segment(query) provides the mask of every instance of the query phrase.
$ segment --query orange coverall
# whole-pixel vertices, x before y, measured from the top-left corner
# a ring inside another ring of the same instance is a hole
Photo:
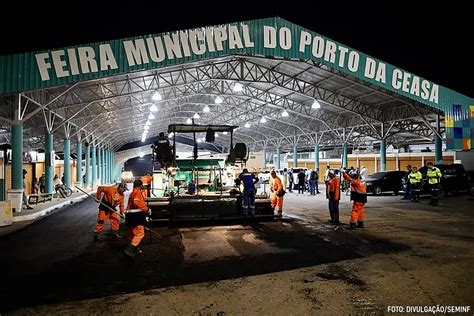
[[[354,200],[351,213],[351,217],[350,221],[351,223],[362,222],[364,221],[364,204],[366,203],[356,202]],[[365,184],[358,179],[354,179],[347,174],[348,173],[343,173],[344,178],[351,183],[351,191],[355,191],[361,193],[366,193],[366,188]]]
[[[129,197],[127,209],[140,209],[145,212],[149,212],[149,209],[145,202],[142,192],[139,188],[134,188]],[[131,243],[134,246],[138,246],[143,238],[145,234],[143,225],[139,225],[128,228],[128,232],[130,237]]]
[[[283,190],[283,186],[280,177],[275,177],[277,178],[272,178],[273,182],[271,188],[273,193],[271,202],[271,206],[273,209],[278,205],[279,210],[278,213],[282,212],[283,201],[283,197],[277,197],[276,193]]]
[[[97,199],[101,200],[103,192],[104,194],[104,200],[115,208],[118,204],[120,207],[120,213],[123,214],[124,212],[124,195],[118,193],[117,188],[112,186],[99,186],[97,190]],[[104,227],[105,220],[108,219],[110,220],[112,231],[118,232],[120,220],[117,212],[109,210],[108,208],[100,204],[99,205],[99,211],[95,228],[94,232],[98,233],[102,231]]]
[[[153,177],[149,175],[145,175],[141,177],[141,180],[143,185],[146,189],[146,197],[150,197],[150,191],[151,185],[153,178]]]

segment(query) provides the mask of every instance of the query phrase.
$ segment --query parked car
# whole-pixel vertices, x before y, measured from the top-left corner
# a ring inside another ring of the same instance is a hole
[[[463,164],[439,164],[434,166],[439,168],[442,174],[441,179],[440,191],[442,195],[446,196],[450,193],[466,192],[474,195],[474,171],[465,171]],[[421,193],[430,193],[428,182],[426,177],[427,171],[427,166],[422,166],[419,170],[422,175]]]
[[[371,175],[366,179],[365,178],[365,183],[367,188],[367,192],[375,195],[379,195],[385,192],[392,191],[396,196],[401,191],[403,191],[403,179],[407,173],[404,171],[386,171],[384,172],[378,172]]]
[[[306,176],[308,169],[306,168],[292,168],[293,176],[293,180],[294,180],[293,184],[294,190],[298,190],[298,174],[302,169]],[[305,190],[309,190],[309,188],[307,183],[307,179],[306,178],[305,185]]]

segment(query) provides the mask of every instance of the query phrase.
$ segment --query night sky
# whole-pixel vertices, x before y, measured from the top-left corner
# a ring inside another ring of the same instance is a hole
[[[61,47],[176,30],[276,16],[283,18],[389,63],[474,98],[474,52],[467,47],[473,45],[474,36],[471,11],[466,3],[454,5],[454,1],[449,3],[452,7],[431,3],[429,7],[408,2],[394,1],[393,5],[385,4],[381,1],[363,4],[359,1],[352,1],[348,4],[338,1],[288,1],[288,5],[275,5],[276,1],[266,3],[255,1],[194,1],[190,4],[185,4],[181,1],[153,2],[138,0],[122,3],[117,1],[109,3],[86,1],[51,3],[40,1],[34,4],[17,1],[2,9],[4,14],[11,14],[10,18],[17,18],[18,23],[12,23],[4,18],[0,21],[1,55]]]

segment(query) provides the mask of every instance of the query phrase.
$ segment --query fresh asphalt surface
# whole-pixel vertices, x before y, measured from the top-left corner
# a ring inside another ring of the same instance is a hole
[[[371,239],[372,251],[357,251],[357,245],[348,248],[330,240],[324,236],[324,230],[332,231],[332,226],[325,223],[317,223],[318,228],[307,221],[296,218],[288,218],[278,221],[257,222],[253,221],[238,221],[222,223],[192,223],[168,226],[152,227],[162,238],[146,235],[141,246],[143,254],[133,262],[121,253],[127,244],[126,228],[121,224],[122,240],[114,240],[108,233],[110,226],[107,221],[105,232],[98,243],[93,241],[93,230],[97,214],[97,204],[89,199],[64,209],[0,240],[2,279],[0,283],[0,313],[22,307],[73,301],[84,299],[105,297],[109,295],[134,292],[198,282],[208,282],[286,270],[356,258],[376,252],[403,250],[403,245]]]

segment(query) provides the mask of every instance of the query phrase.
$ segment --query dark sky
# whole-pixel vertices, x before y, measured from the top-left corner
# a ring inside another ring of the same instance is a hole
[[[381,1],[373,2],[352,1],[345,5],[342,1],[287,1],[287,5],[277,5],[275,1],[271,2],[224,0],[218,2],[194,1],[190,5],[178,0],[171,0],[166,2],[137,0],[126,2],[76,1],[64,1],[57,3],[38,1],[34,4],[27,4],[23,1],[18,0],[10,5],[11,18],[19,18],[15,23],[5,20],[6,9],[2,9],[4,17],[0,22],[1,47],[0,55],[74,45],[133,36],[150,34],[245,20],[279,16],[346,45],[474,98],[474,52],[468,47],[473,45],[474,27],[471,21],[473,13],[466,4],[457,4],[453,1],[438,6],[432,2],[428,5],[415,4],[415,0],[409,2],[395,1],[393,5],[385,4]]]

